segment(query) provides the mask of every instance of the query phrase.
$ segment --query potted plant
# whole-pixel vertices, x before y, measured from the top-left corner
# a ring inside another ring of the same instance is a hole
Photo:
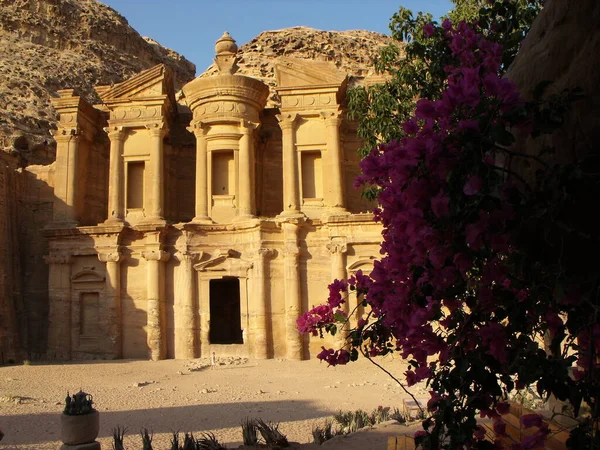
[[[61,416],[61,436],[63,444],[72,445],[78,445],[82,444],[93,443],[98,435],[99,431],[99,413],[93,406],[93,400],[91,395],[81,391],[71,396],[67,393],[64,410]]]

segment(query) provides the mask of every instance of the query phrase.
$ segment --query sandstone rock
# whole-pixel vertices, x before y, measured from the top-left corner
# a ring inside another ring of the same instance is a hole
[[[248,43],[241,46],[238,52],[239,59],[238,63],[239,69],[237,73],[259,79],[271,88],[271,93],[266,107],[279,107],[279,100],[274,90],[275,82],[275,65],[283,58],[297,58],[333,62],[340,71],[348,73],[352,77],[350,87],[367,77],[375,75],[373,64],[374,58],[377,57],[381,48],[394,42],[390,37],[379,33],[360,30],[340,31],[324,31],[306,27],[294,27],[283,29],[263,32]],[[218,69],[213,63],[201,76],[208,76],[215,75]]]
[[[551,137],[549,141],[540,139],[536,142],[520,143],[526,146],[528,152],[538,151],[541,145],[554,145],[557,150],[556,156],[564,162],[582,158],[596,152],[594,143],[600,139],[600,129],[597,125],[600,121],[600,74],[597,69],[600,64],[600,3],[593,0],[549,0],[535,21],[507,75],[515,82],[521,94],[526,98],[531,98],[533,90],[540,81],[552,80],[554,84],[547,89],[548,93],[556,93],[568,88],[582,88],[585,95],[583,99],[574,103],[566,119],[565,126]]]
[[[55,124],[57,118],[49,100],[60,89],[67,87],[78,89],[85,98],[92,102],[99,102],[91,87],[101,84],[109,84],[121,81],[130,75],[163,62],[174,71],[176,82],[181,85],[195,76],[195,66],[176,52],[162,47],[155,41],[142,37],[128,24],[126,19],[109,7],[94,0],[0,0],[0,148],[10,151],[18,138],[19,151],[31,161],[45,163],[53,161],[40,160],[36,153],[48,153],[47,147],[52,141],[49,131]]]

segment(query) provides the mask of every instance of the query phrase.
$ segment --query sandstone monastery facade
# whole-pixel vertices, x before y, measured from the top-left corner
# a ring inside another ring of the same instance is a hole
[[[216,43],[217,74],[193,79],[176,95],[170,71],[161,64],[116,85],[96,87],[102,104],[90,106],[72,90],[62,90],[52,103],[61,117],[54,135],[57,143],[53,219],[44,232],[48,240],[49,290],[48,357],[60,359],[101,358],[192,358],[212,355],[299,359],[313,358],[324,341],[297,333],[296,320],[302,312],[325,301],[330,280],[349,277],[359,269],[370,270],[381,240],[381,226],[373,222],[370,205],[353,186],[359,159],[355,124],[347,120],[344,109],[348,76],[329,63],[295,59],[280,60],[276,68],[278,106],[266,107],[270,88],[257,79],[236,74],[236,44],[227,33]],[[356,300],[350,297],[349,312],[356,308]]]

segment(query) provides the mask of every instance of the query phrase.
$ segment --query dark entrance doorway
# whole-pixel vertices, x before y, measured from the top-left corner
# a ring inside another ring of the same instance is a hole
[[[209,339],[211,344],[243,344],[241,324],[240,293],[239,279],[235,278],[225,278],[221,279],[210,280],[210,322]]]

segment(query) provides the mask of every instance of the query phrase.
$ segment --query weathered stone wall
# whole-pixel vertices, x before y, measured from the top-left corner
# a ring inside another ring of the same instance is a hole
[[[18,224],[17,213],[18,209],[16,196],[18,177],[14,169],[9,164],[14,162],[0,154],[0,364],[12,361],[18,360],[20,356],[21,340],[19,334],[19,324],[17,320],[18,312],[22,313],[22,302],[21,271],[19,253]]]
[[[521,94],[526,98],[531,98],[533,90],[541,81],[549,80],[554,83],[546,90],[548,94],[557,93],[565,89],[582,88],[586,97],[573,104],[566,118],[565,125],[548,140],[540,139],[536,142],[523,143],[530,152],[539,151],[543,145],[553,145],[558,149],[555,156],[564,162],[572,162],[581,158],[598,154],[596,143],[600,140],[600,88],[600,73],[597,69],[600,65],[600,3],[594,0],[549,0],[535,21],[516,59],[510,69],[508,75],[516,84]],[[600,167],[599,161],[590,161],[596,168]]]
[[[47,318],[48,296],[47,292],[48,276],[48,268],[43,258],[47,253],[47,241],[43,234],[43,229],[51,220],[54,197],[53,192],[53,176],[54,166],[32,166],[25,169],[15,169],[14,159],[0,154],[0,363],[27,358],[35,358],[45,353],[48,325]]]

